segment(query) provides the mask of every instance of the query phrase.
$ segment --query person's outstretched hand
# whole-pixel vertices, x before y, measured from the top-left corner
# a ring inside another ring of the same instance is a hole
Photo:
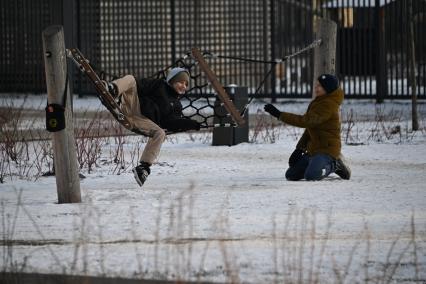
[[[271,115],[277,118],[279,118],[279,117],[281,113],[276,107],[271,104],[267,104],[264,106],[264,110],[270,114]]]

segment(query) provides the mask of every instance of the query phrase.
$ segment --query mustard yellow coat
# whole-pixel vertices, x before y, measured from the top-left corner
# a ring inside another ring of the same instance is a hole
[[[344,94],[342,89],[340,87],[331,93],[317,97],[310,103],[304,116],[286,112],[282,112],[279,118],[283,122],[293,126],[305,128],[305,130],[296,147],[297,148],[305,150],[311,155],[319,154],[320,153],[329,155],[336,159],[339,157],[341,150],[341,140],[340,136],[341,126],[339,111],[340,106],[343,102]]]

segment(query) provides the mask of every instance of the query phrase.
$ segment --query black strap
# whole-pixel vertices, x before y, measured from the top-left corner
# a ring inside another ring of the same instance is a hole
[[[68,74],[66,74],[66,79],[64,91],[63,96],[63,106],[65,109],[67,99],[68,89],[68,80],[69,82]]]

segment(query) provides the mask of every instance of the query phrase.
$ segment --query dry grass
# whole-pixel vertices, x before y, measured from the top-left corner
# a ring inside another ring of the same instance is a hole
[[[417,235],[417,231],[414,213],[400,232],[387,248],[384,260],[377,255],[372,243],[376,243],[366,222],[363,230],[354,234],[343,253],[333,244],[336,240],[334,236],[332,212],[328,212],[326,222],[318,222],[318,215],[316,211],[308,209],[294,209],[284,216],[271,215],[271,232],[258,237],[250,236],[232,237],[226,201],[211,225],[215,233],[210,236],[201,238],[194,233],[194,192],[196,188],[192,185],[174,200],[166,201],[166,196],[161,196],[153,232],[154,239],[140,234],[140,226],[144,226],[144,216],[137,216],[129,208],[128,221],[132,228],[130,238],[122,240],[108,240],[104,238],[101,211],[89,200],[80,206],[80,213],[76,215],[73,226],[74,236],[72,241],[50,240],[21,200],[23,191],[17,191],[17,200],[14,212],[6,213],[5,201],[1,200],[2,228],[2,273],[37,272],[37,267],[28,267],[28,261],[42,255],[51,263],[51,273],[61,273],[70,275],[121,276],[119,266],[115,269],[109,265],[112,256],[111,246],[124,245],[132,245],[134,252],[134,259],[137,269],[130,277],[137,279],[146,279],[169,280],[181,283],[188,281],[218,281],[228,283],[246,283],[249,272],[251,283],[324,283],[325,279],[329,283],[390,283],[402,281],[423,282],[425,263],[421,260],[423,255],[423,242]],[[261,242],[270,245],[268,261],[263,263],[269,267],[256,268],[256,259],[249,259],[243,248],[253,243]],[[17,218],[21,213],[30,223],[34,232],[38,237],[38,241],[28,241],[17,239],[17,226],[22,217]],[[58,248],[60,246],[73,247],[72,257],[58,256]],[[15,248],[29,245],[40,248],[23,255],[22,249],[17,252]],[[221,259],[211,260],[212,252],[217,252]],[[264,272],[259,275],[252,271]]]

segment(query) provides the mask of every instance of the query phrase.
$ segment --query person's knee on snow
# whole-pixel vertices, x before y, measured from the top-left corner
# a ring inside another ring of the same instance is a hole
[[[290,163],[290,160],[289,163],[290,167],[287,170],[285,176],[287,180],[292,181],[297,181],[303,179],[305,171],[309,163],[309,156],[307,155],[301,155],[297,160],[293,159]]]
[[[288,168],[285,174],[286,179],[290,181],[297,181],[303,179],[303,174],[301,174],[293,168]]]
[[[304,174],[304,179],[307,181],[317,181],[323,179],[325,176],[326,178],[326,171],[325,169],[315,168],[311,167],[306,170]]]
[[[309,181],[313,181],[320,180],[326,177],[331,174],[334,170],[334,160],[331,156],[324,154],[319,154],[312,156],[309,161],[309,164],[306,169],[304,175],[305,180]]]

